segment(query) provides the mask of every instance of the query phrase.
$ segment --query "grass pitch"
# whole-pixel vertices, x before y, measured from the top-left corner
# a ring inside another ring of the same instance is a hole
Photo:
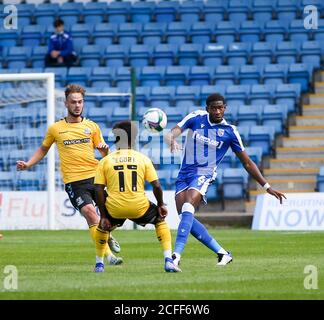
[[[115,231],[114,235],[123,247],[120,255],[124,258],[124,264],[120,266],[107,266],[104,274],[94,274],[92,270],[94,265],[95,250],[87,231],[4,231],[4,237],[0,241],[0,299],[102,299],[117,300],[126,299],[137,300],[182,299],[206,300],[227,299],[324,299],[324,232],[276,232],[254,231],[243,229],[212,229],[211,232],[221,244],[232,252],[235,261],[224,267],[216,267],[216,256],[191,236],[181,262],[182,273],[172,274],[164,273],[162,251],[153,231]],[[18,289],[9,291],[3,288],[7,275],[4,271],[6,265],[15,265],[18,271]],[[317,270],[317,289],[305,289],[304,282],[309,273],[304,273],[306,265],[314,265]],[[173,243],[176,235],[173,231]]]

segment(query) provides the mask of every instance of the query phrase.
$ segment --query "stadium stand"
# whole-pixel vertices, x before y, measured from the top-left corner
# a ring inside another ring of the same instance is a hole
[[[277,135],[287,136],[289,116],[298,114],[302,94],[312,91],[314,73],[323,66],[324,21],[321,17],[318,22],[318,29],[308,30],[303,27],[302,7],[314,1],[267,0],[242,1],[148,1],[103,1],[99,2],[47,1],[40,0],[34,3],[22,3],[18,5],[19,14],[18,31],[0,29],[0,72],[54,72],[56,87],[61,88],[70,83],[75,82],[87,87],[88,92],[123,93],[130,91],[130,67],[136,67],[137,80],[136,95],[137,113],[136,117],[140,120],[147,109],[154,106],[164,109],[169,117],[168,129],[189,112],[203,106],[207,96],[215,91],[224,94],[227,101],[226,119],[237,126],[251,158],[263,169],[263,160],[274,156]],[[31,103],[27,107],[21,103],[16,106],[19,112],[13,116],[0,106],[0,167],[2,171],[0,181],[0,190],[43,190],[45,178],[34,172],[19,176],[8,170],[14,164],[15,154],[6,152],[12,144],[18,146],[22,155],[29,153],[22,147],[30,142],[40,143],[44,132],[43,127],[38,127],[44,119],[44,113],[37,111],[41,104]],[[245,199],[249,196],[248,179],[235,156],[231,154],[226,156],[221,164],[217,179],[207,192],[211,202],[223,199]],[[44,57],[47,49],[46,40],[53,31],[52,26],[54,19],[59,16],[64,19],[67,31],[71,32],[80,61],[78,67],[64,68],[44,68]],[[107,139],[112,124],[129,116],[127,97],[104,96],[88,98],[86,116],[100,124]],[[159,158],[158,168],[163,187],[169,188],[173,186],[180,163],[166,163],[167,153],[165,148],[161,157],[150,150],[152,157]],[[9,84],[3,84],[0,89],[0,96],[9,97],[15,92],[8,89]],[[317,189],[323,191],[323,174],[322,169],[317,178]],[[143,134],[139,139],[142,146],[148,143]],[[322,1],[315,1],[318,8],[322,8]],[[24,128],[24,121],[30,127]]]

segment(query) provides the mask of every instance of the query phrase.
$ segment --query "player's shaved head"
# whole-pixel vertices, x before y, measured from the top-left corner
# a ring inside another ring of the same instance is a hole
[[[84,97],[86,90],[82,86],[74,84],[71,84],[67,86],[65,92],[65,94],[66,100],[70,94],[75,93],[81,93],[83,97]]]
[[[138,133],[138,130],[135,122],[134,122],[127,120],[128,121],[123,121],[116,123],[113,127],[113,134],[115,135],[116,139],[115,143],[117,144],[119,149],[130,148],[131,148],[135,145],[135,141]]]

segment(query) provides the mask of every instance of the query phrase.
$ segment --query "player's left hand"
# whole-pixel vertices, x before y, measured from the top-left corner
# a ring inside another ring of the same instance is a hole
[[[282,193],[273,189],[271,187],[267,189],[267,192],[277,198],[280,202],[281,205],[282,203],[283,198],[287,199],[285,195]]]
[[[100,151],[103,152],[107,153],[108,155],[109,147],[107,144],[101,142],[101,143],[98,144],[96,148]]]
[[[165,205],[160,205],[162,206],[158,206],[158,210],[160,218],[163,220],[164,220],[168,213],[167,209]]]

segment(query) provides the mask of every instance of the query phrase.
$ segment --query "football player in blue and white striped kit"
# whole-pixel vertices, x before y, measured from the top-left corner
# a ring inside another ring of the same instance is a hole
[[[201,201],[206,202],[205,194],[209,185],[215,180],[217,172],[217,167],[230,147],[242,163],[245,169],[267,192],[275,197],[282,203],[283,198],[285,198],[284,194],[271,188],[270,184],[265,180],[257,166],[249,157],[244,148],[240,135],[235,126],[230,124],[223,118],[226,107],[225,98],[221,95],[216,93],[209,96],[206,101],[206,111],[202,110],[198,110],[191,113],[176,125],[167,136],[167,141],[171,147],[171,151],[175,152],[181,149],[179,144],[175,140],[183,131],[188,130],[185,147],[184,155],[179,173],[176,182],[176,191],[175,198],[178,212],[181,218],[178,228],[176,241],[173,256],[174,262],[178,264],[188,239],[189,233],[218,255],[218,261],[217,265],[225,265],[229,263],[233,260],[231,253],[224,249],[209,233],[205,226],[197,220],[194,216],[195,211]]]

